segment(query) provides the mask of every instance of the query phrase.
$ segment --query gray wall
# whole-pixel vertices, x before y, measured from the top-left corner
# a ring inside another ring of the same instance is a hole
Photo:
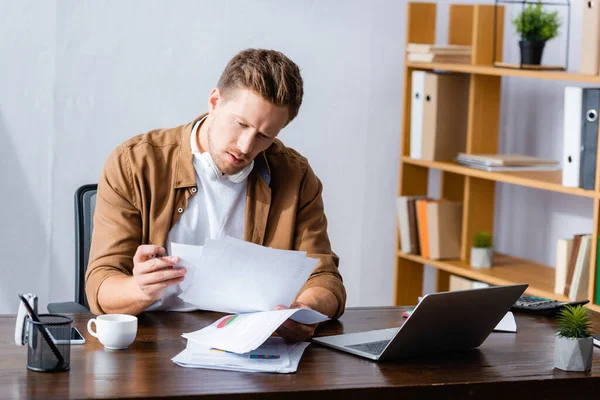
[[[4,248],[4,267],[0,269],[0,313],[16,312],[18,292],[35,292],[43,307],[47,302],[71,300],[73,296],[73,193],[79,185],[96,182],[109,151],[125,139],[153,128],[180,125],[205,111],[206,98],[227,61],[239,50],[249,47],[277,48],[299,63],[305,82],[305,100],[298,117],[280,136],[285,143],[306,155],[324,184],[325,207],[330,223],[329,233],[347,286],[349,305],[391,305],[393,292],[395,221],[401,112],[406,2],[386,0],[258,1],[64,1],[0,0],[0,167],[0,241]],[[591,229],[591,201],[506,185],[498,185],[497,245],[500,250],[552,264],[555,243],[559,236]],[[511,78],[503,81],[501,149],[561,159],[562,84]],[[581,13],[573,12],[571,68],[578,68]],[[438,22],[438,40],[444,42],[448,1],[441,1]],[[507,32],[506,51],[514,53],[517,47],[514,36]],[[430,270],[425,289],[431,290]]]

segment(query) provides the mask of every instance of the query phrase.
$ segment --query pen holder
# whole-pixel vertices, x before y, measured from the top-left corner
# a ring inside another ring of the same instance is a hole
[[[70,339],[72,322],[72,318],[66,316],[55,314],[39,314],[39,322],[35,322],[28,317],[26,318],[25,327],[27,334],[27,345],[28,349],[27,368],[30,370],[44,372],[51,372],[66,371],[70,369]]]

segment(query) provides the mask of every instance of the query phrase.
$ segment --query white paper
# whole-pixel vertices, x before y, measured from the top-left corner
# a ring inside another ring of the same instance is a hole
[[[510,332],[517,332],[517,328],[513,313],[509,311],[497,325],[494,330],[495,331]]]
[[[256,349],[264,343],[276,330],[279,326],[289,318],[303,324],[312,324],[327,321],[328,317],[314,310],[305,308],[298,308],[232,315],[224,316],[212,324],[198,331],[183,334],[184,337],[201,345],[241,354],[247,353]]]
[[[297,367],[305,349],[310,343],[306,342],[287,344],[280,338],[270,338],[256,350],[245,354],[236,354],[225,352],[201,345],[189,339],[186,349],[172,359],[177,364],[183,367],[213,369],[249,372],[265,372],[292,373],[297,371]]]
[[[171,255],[174,255],[180,258],[178,265],[186,268],[186,274],[184,280],[179,285],[180,289],[184,291],[188,290],[194,280],[196,272],[196,266],[200,264],[203,246],[198,246],[175,243],[171,243]]]
[[[278,304],[289,307],[320,260],[307,257],[305,252],[274,249],[226,236],[220,240],[207,239],[204,246],[172,245],[172,254],[181,258],[180,264],[192,271],[191,275],[184,280],[183,290],[179,297],[183,300],[203,310],[231,313],[244,313],[273,310]]]

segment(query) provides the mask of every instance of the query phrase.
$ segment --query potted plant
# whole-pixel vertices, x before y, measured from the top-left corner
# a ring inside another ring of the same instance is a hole
[[[491,233],[483,231],[476,234],[474,242],[474,246],[471,248],[470,263],[472,267],[481,268],[491,268],[493,256],[492,237]]]
[[[561,23],[558,16],[558,11],[548,12],[543,9],[541,2],[535,5],[529,4],[511,21],[522,38],[519,42],[521,57],[521,64],[534,65],[540,65],[545,44],[549,40],[557,36]]]
[[[555,340],[554,359],[554,367],[566,371],[586,371],[590,369],[592,365],[593,345],[593,337],[591,336],[590,319],[587,308],[578,305],[574,307],[566,305],[559,311],[557,320],[559,327]]]

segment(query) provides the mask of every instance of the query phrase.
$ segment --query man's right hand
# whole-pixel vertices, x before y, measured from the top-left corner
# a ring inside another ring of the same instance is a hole
[[[141,291],[145,301],[155,301],[162,298],[167,288],[183,281],[187,270],[183,267],[175,267],[179,261],[179,257],[171,256],[162,257],[166,252],[163,247],[155,245],[142,245],[138,247],[133,259],[134,263],[133,274],[134,279]]]

